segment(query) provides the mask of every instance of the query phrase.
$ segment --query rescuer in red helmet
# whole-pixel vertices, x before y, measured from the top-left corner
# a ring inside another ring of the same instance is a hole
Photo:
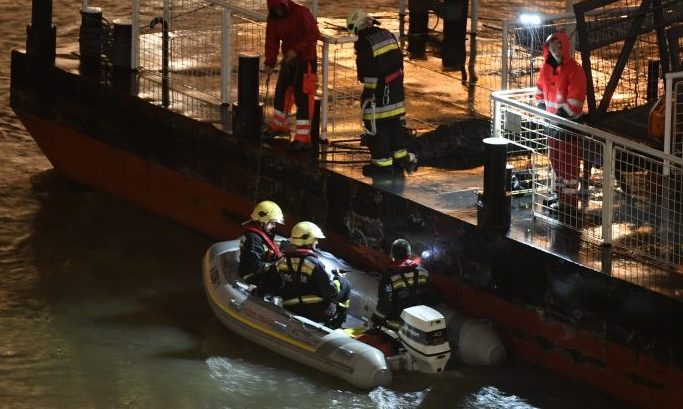
[[[309,9],[291,0],[267,0],[268,11],[265,46],[265,70],[269,78],[276,65],[278,54],[281,48],[283,56],[274,95],[274,112],[271,125],[272,131],[289,133],[290,129],[288,115],[294,103],[297,107],[295,133],[291,146],[293,150],[303,150],[311,147],[311,126],[314,108],[314,100],[317,89],[317,55],[316,48],[319,32],[316,21]]]

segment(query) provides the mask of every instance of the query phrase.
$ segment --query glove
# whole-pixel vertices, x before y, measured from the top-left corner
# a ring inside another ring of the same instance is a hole
[[[328,319],[333,318],[336,314],[337,308],[335,303],[330,303],[327,307],[324,312],[324,316]]]
[[[561,117],[564,118],[568,118],[570,117],[566,110],[564,108],[560,108],[556,114],[556,115]]]

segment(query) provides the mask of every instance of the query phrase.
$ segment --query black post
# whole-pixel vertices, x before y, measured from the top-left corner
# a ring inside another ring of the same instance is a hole
[[[658,98],[659,94],[658,88],[660,68],[660,60],[648,60],[647,81],[646,100],[650,103],[655,102]]]
[[[426,58],[425,50],[428,33],[428,24],[429,18],[428,14],[429,10],[429,4],[427,0],[409,0],[408,4],[409,14],[408,43],[409,58]]]
[[[113,38],[112,45],[111,62],[114,67],[117,67],[131,69],[131,53],[132,31],[132,21],[128,18],[113,19]]]
[[[263,104],[259,102],[259,55],[252,53],[240,53],[238,65],[238,99],[237,103],[233,104],[233,134],[248,138],[257,143],[261,141],[261,137],[263,124]]]
[[[491,138],[483,139],[485,145],[484,154],[484,191],[478,193],[477,217],[477,227],[504,232],[509,229],[511,217],[510,203],[511,199],[511,168],[509,171],[506,163],[507,155],[507,140],[503,138]]]
[[[149,24],[150,30],[160,23],[162,27],[162,105],[167,108],[170,104],[169,63],[169,47],[170,43],[169,38],[169,33],[168,22],[163,17],[157,16]]]
[[[465,63],[465,47],[468,6],[469,0],[444,0],[443,23],[443,40],[441,52],[443,69],[456,70],[463,70]]]
[[[311,139],[314,152],[320,152],[320,116],[321,102],[320,97],[316,96],[314,99],[314,110],[312,119],[311,124]]]
[[[32,0],[32,17],[31,24],[27,25],[27,39],[26,43],[27,55],[33,62],[46,65],[54,65],[56,52],[56,28],[52,23],[52,0]]]

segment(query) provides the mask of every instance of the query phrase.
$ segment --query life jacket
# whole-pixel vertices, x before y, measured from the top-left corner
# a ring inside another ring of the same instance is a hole
[[[392,291],[391,295],[394,314],[399,314],[403,309],[423,303],[427,294],[429,279],[429,273],[412,260],[408,259],[392,263],[387,270]]]
[[[276,269],[280,275],[284,284],[281,294],[284,307],[300,304],[316,304],[321,303],[326,300],[320,296],[313,280],[313,276],[317,267],[317,256],[313,250],[306,248],[299,248],[285,252],[283,257],[276,264]]]
[[[284,256],[279,247],[267,233],[262,229],[253,225],[246,226],[245,230],[256,234],[263,240],[266,257],[263,261],[266,262],[274,262]]]

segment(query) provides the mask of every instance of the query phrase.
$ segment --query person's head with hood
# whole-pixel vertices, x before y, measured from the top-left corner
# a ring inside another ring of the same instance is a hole
[[[570,60],[570,40],[568,35],[564,32],[559,31],[552,34],[547,38],[544,44],[544,49],[543,49],[545,61],[554,66],[557,66]]]
[[[289,10],[289,4],[290,0],[267,0],[268,17],[276,19],[285,17]]]

